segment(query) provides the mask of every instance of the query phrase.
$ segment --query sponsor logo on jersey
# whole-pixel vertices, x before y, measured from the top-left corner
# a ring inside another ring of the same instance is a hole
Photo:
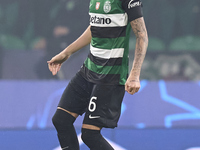
[[[100,2],[96,2],[96,8],[95,6],[96,10],[98,10],[100,6]]]
[[[130,2],[128,4],[128,8],[130,9],[134,7],[141,6],[142,3],[140,1],[134,2],[136,0],[130,0]]]
[[[105,13],[106,13],[110,12],[111,8],[111,6],[110,1],[106,1],[104,4],[104,7],[103,8]]]
[[[90,18],[90,22],[93,24],[110,24],[111,23],[111,19],[109,18],[103,18],[95,16],[91,16]]]

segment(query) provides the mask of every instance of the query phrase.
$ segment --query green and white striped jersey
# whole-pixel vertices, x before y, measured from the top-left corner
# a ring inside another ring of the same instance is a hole
[[[106,84],[115,84],[124,85],[126,81],[128,74],[128,67],[129,39],[131,27],[129,21],[128,15],[125,7],[127,6],[127,9],[132,9],[131,5],[136,5],[136,2],[140,2],[138,3],[141,4],[141,2],[137,0],[91,0],[90,3],[89,10],[92,38],[90,46],[90,52],[87,59],[85,61],[81,71],[85,78],[90,81],[95,83]],[[140,14],[138,17],[142,16]],[[136,7],[140,7],[139,5]],[[134,11],[131,12],[134,13]]]

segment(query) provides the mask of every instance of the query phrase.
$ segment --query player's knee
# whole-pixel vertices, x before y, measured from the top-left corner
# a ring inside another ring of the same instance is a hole
[[[70,114],[62,110],[58,109],[57,109],[53,117],[52,118],[52,122],[58,132],[58,130],[63,130],[63,129],[68,127],[66,126],[72,126],[75,120],[75,117],[74,117]]]
[[[83,142],[91,149],[89,150],[114,150],[110,144],[104,139],[100,132],[100,130],[94,130],[86,129],[82,128],[82,133],[81,137]]]
[[[94,143],[98,137],[101,137],[100,131],[98,130],[94,130],[86,129],[82,128],[82,133],[81,138],[82,140],[86,145],[90,147],[89,145],[94,144]]]

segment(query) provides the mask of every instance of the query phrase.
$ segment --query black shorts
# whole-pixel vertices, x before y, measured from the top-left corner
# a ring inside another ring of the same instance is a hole
[[[124,96],[125,90],[123,85],[111,85],[97,84],[89,82],[80,75],[80,73],[77,73],[75,77],[71,80],[63,93],[63,94],[59,103],[58,106],[67,110],[78,114],[81,115],[85,112],[85,118],[84,116],[83,124],[95,125],[96,126],[101,127],[112,128],[117,127],[117,123],[119,119],[121,112],[121,104]]]

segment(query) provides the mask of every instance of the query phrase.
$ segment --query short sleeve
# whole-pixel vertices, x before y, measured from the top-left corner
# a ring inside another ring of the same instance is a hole
[[[131,21],[141,17],[143,16],[142,7],[142,2],[139,0],[122,0],[122,6],[125,11],[126,12],[128,16],[128,19],[131,23]]]

